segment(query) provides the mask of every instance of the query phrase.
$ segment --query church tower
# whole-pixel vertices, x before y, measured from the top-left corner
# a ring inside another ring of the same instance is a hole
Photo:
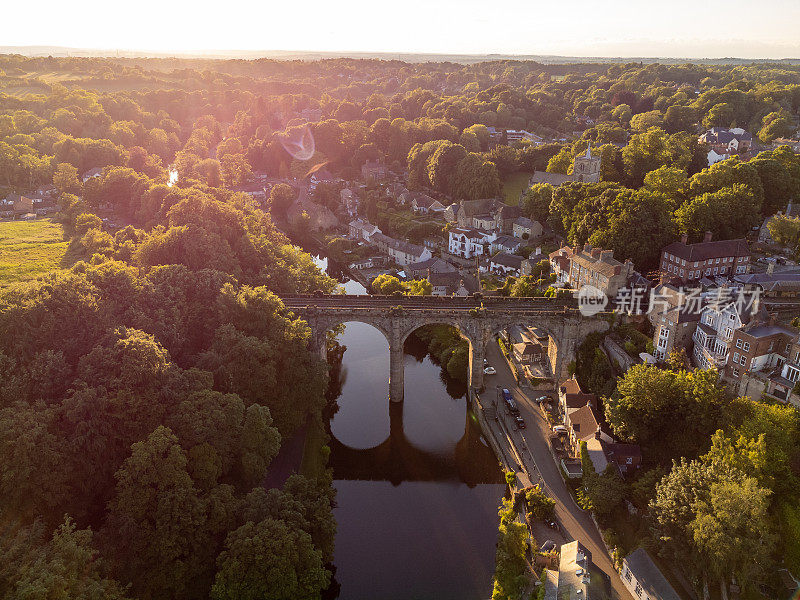
[[[573,162],[573,181],[579,182],[596,183],[600,182],[600,172],[601,160],[600,156],[592,155],[591,146],[589,142],[585,154],[576,156]]]

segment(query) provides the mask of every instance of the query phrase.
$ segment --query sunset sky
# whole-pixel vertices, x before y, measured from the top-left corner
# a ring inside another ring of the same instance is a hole
[[[0,42],[2,46],[62,46],[81,48],[184,52],[237,50],[282,50],[507,54],[553,54],[579,56],[633,56],[781,58],[800,57],[800,36],[796,33],[800,18],[800,0],[676,0],[660,2],[645,0],[502,0],[497,3],[473,0],[416,0],[266,1],[199,2],[152,0],[122,3],[95,0],[72,2],[41,0],[35,3],[15,2],[3,7],[4,30]]]

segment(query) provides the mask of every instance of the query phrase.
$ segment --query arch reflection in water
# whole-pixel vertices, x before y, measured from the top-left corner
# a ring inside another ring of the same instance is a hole
[[[342,360],[343,379],[337,409],[330,420],[331,460],[337,494],[336,580],[341,584],[340,596],[343,600],[429,598],[480,598],[490,596],[497,522],[496,509],[504,490],[496,459],[481,437],[479,429],[468,410],[463,387],[442,377],[441,369],[414,343],[406,344],[406,390],[404,403],[388,402],[388,345],[384,335],[366,324],[348,323],[339,341],[347,347]]]

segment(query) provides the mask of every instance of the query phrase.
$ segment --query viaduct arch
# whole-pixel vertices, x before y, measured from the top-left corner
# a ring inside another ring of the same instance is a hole
[[[402,402],[404,393],[404,370],[403,349],[405,340],[419,327],[434,324],[448,324],[456,327],[470,343],[468,387],[475,389],[483,388],[483,363],[487,344],[495,333],[507,327],[527,322],[546,331],[550,337],[548,355],[551,370],[558,381],[568,376],[568,364],[575,359],[576,348],[588,334],[609,329],[608,321],[602,318],[607,312],[589,317],[581,315],[573,299],[487,297],[487,298],[363,296],[334,295],[324,296],[283,296],[284,305],[297,316],[306,321],[311,329],[310,346],[325,359],[327,332],[342,323],[355,321],[369,324],[383,333],[389,343],[390,355],[390,374],[389,397],[392,402]]]

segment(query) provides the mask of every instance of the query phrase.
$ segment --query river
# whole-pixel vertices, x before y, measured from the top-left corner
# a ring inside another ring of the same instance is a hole
[[[346,348],[338,375],[342,391],[335,400],[338,408],[330,419],[331,459],[337,496],[334,514],[338,525],[334,560],[340,600],[411,600],[418,599],[459,600],[490,598],[497,529],[497,508],[505,489],[497,462],[468,407],[463,384],[450,380],[432,360],[418,340],[412,337],[405,347],[405,401],[391,406],[388,400],[389,352],[387,341],[379,331],[362,323],[347,323],[339,341]],[[330,270],[349,294],[367,293],[362,285]],[[319,265],[327,269],[327,261],[321,258]]]

